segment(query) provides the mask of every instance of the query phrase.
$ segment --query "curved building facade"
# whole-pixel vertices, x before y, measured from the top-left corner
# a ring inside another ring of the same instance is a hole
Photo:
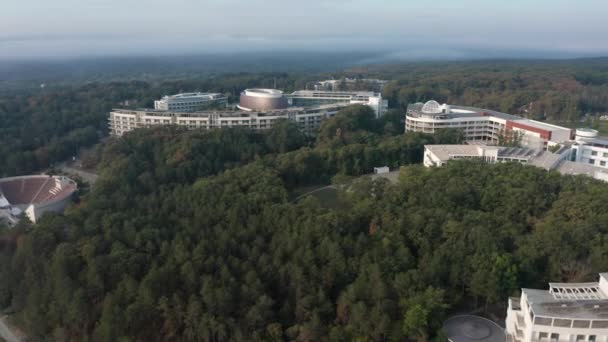
[[[23,176],[0,179],[0,216],[6,219],[13,224],[19,220],[16,218],[24,212],[34,224],[45,212],[62,212],[71,200],[72,195],[76,192],[77,188],[76,182],[66,177],[62,176],[34,175],[36,176]]]
[[[246,111],[267,111],[285,109],[288,107],[288,102],[286,97],[285,99],[283,92],[275,89],[247,89],[241,93],[240,98],[239,108]]]
[[[347,106],[342,104],[319,106],[312,108],[304,108],[290,107],[286,109],[262,111],[247,111],[243,110],[227,111],[211,111],[187,113],[151,110],[136,110],[114,109],[109,116],[109,128],[112,136],[121,136],[125,133],[135,129],[158,126],[176,125],[192,129],[211,129],[237,127],[241,127],[259,130],[270,129],[278,120],[289,120],[296,123],[301,130],[308,133],[314,133],[325,119],[335,116],[338,111]]]

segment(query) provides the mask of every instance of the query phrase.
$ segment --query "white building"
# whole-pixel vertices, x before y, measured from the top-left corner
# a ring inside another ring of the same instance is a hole
[[[598,136],[598,131],[596,130],[582,128],[576,130],[576,138],[574,143],[572,146],[572,160],[577,162],[584,163],[608,169],[608,138],[602,138]]]
[[[570,154],[568,150],[564,149],[561,153],[554,153],[547,151],[535,149],[478,145],[425,145],[423,164],[427,167],[441,167],[453,160],[471,159],[484,161],[489,163],[514,162],[535,166],[547,170],[556,170],[562,174],[573,175],[585,175],[599,180],[608,181],[608,170],[587,164],[569,161]]]
[[[550,290],[522,289],[521,297],[509,299],[506,323],[507,340],[513,342],[584,342],[608,342],[608,273],[599,274],[599,282],[585,283],[549,283]]]
[[[370,106],[374,111],[377,118],[381,117],[388,110],[388,101],[382,99],[381,93],[365,91],[322,91],[300,90],[287,95],[286,96],[290,105],[298,107],[305,107],[332,104],[342,104],[349,105],[360,104]]]
[[[480,142],[484,144],[495,145],[505,142],[517,142],[523,147],[535,149],[545,149],[550,146],[571,140],[573,134],[571,129],[532,120],[528,120],[518,116],[495,111],[471,107],[455,106],[445,104],[441,105],[435,101],[429,101],[423,104],[417,103],[407,107],[405,131],[412,132],[434,133],[441,129],[452,128],[461,129],[467,141],[472,142]]]
[[[114,136],[121,136],[125,133],[140,128],[168,125],[174,125],[186,127],[190,129],[208,129],[232,127],[244,127],[254,129],[270,129],[277,120],[287,119],[297,123],[301,130],[311,133],[316,130],[324,119],[334,116],[345,105],[325,105],[312,108],[291,108],[261,112],[236,110],[223,112],[217,111],[194,112],[190,113],[152,110],[134,110],[116,109],[109,113],[109,124],[110,134]]]
[[[330,80],[320,81],[314,84],[315,90],[320,91],[324,91],[328,90],[333,91],[338,91],[342,89],[347,89],[355,87],[359,85],[367,89],[379,92],[381,92],[384,87],[389,82],[386,80],[375,79],[361,78],[343,78],[345,79],[335,80],[336,79]]]
[[[156,110],[183,112],[192,112],[206,108],[212,105],[225,106],[227,99],[223,94],[215,93],[202,93],[198,92],[196,93],[185,93],[168,96],[164,96],[162,99],[155,101],[154,106]]]

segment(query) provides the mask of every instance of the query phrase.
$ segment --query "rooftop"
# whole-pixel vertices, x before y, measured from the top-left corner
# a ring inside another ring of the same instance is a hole
[[[162,100],[170,100],[168,99],[175,100],[186,99],[203,98],[212,99],[222,97],[225,95],[217,93],[211,93],[195,92],[193,93],[182,93],[173,95],[169,95],[163,96]]]
[[[533,127],[545,130],[554,131],[559,130],[568,131],[568,132],[572,131],[572,129],[555,125],[547,123],[534,120],[524,119],[521,120],[520,123]]]
[[[605,284],[608,274],[600,274],[600,282],[578,283],[550,283],[550,290],[526,289],[522,289],[522,294],[525,294],[528,302],[533,311],[535,316],[541,316],[568,319],[603,320],[608,321],[608,293],[606,293]]]
[[[556,168],[559,172],[563,174],[576,175],[587,175],[591,177],[596,177],[597,174],[608,174],[608,170],[600,167],[585,163],[580,162],[564,161]]]
[[[275,98],[279,98],[283,96],[283,92],[279,90],[275,89],[259,88],[250,88],[252,89],[247,89],[243,91],[244,94],[248,96],[260,97]]]
[[[457,156],[469,156],[473,157],[478,156],[480,157],[495,152],[497,157],[506,158],[513,158],[529,160],[543,156],[546,154],[552,155],[552,153],[537,150],[515,147],[505,147],[493,146],[479,145],[425,145],[425,148],[434,153],[439,158],[442,160],[448,160],[452,157]]]
[[[523,120],[523,118],[519,116],[509,114],[491,110],[472,107],[450,105],[446,104],[440,105],[437,101],[432,100],[425,103],[417,103],[408,105],[407,110],[407,114],[411,116],[438,115],[446,119],[457,118],[477,117],[484,116],[491,116],[506,120]]]
[[[371,91],[346,91],[314,90],[297,90],[287,96],[363,96],[368,97],[381,96],[381,94]]]

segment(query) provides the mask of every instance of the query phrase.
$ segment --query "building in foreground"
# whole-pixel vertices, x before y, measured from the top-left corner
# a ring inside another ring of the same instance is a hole
[[[109,124],[110,134],[114,136],[121,136],[125,133],[138,128],[145,128],[157,126],[174,125],[185,127],[191,129],[209,129],[233,127],[243,127],[257,130],[270,129],[278,120],[289,120],[295,122],[302,131],[312,133],[320,126],[322,121],[335,115],[345,105],[326,105],[312,108],[292,107],[286,109],[263,111],[245,111],[241,110],[227,111],[212,111],[185,113],[181,112],[160,111],[143,109],[137,110],[116,109],[109,113]]]
[[[423,164],[427,167],[441,167],[453,160],[480,160],[488,163],[515,162],[534,166],[548,170],[555,170],[563,174],[574,175],[585,175],[599,180],[608,181],[608,170],[588,164],[570,161],[570,151],[566,148],[556,153],[543,150],[524,148],[477,145],[425,145]]]
[[[155,101],[154,108],[158,110],[181,112],[190,112],[199,111],[206,108],[213,107],[226,107],[227,99],[223,94],[215,93],[203,93],[197,92],[195,93],[185,93],[167,96],[165,96],[159,100]]]
[[[331,104],[337,104],[352,105],[357,104],[366,105],[373,109],[377,119],[380,117],[388,110],[388,101],[383,99],[381,93],[366,91],[322,91],[300,90],[287,95],[286,96],[288,101],[291,106],[302,107],[306,107]]]
[[[0,179],[0,219],[5,219],[10,225],[18,223],[18,218],[23,212],[34,224],[45,212],[62,212],[70,201],[77,188],[77,183],[66,177],[60,176],[34,175],[36,176],[24,176]]]
[[[506,322],[506,333],[510,342],[530,342],[534,341],[561,342],[608,342],[608,273],[599,274],[599,281],[588,283],[549,283],[549,290],[521,289],[521,298],[510,298],[509,301]]]
[[[599,167],[608,169],[608,138],[599,137],[598,130],[580,128],[576,130],[576,137],[574,142],[572,145],[572,160],[578,162],[588,164]]]
[[[441,105],[435,101],[409,105],[407,109],[405,130],[408,131],[428,133],[432,134],[442,129],[451,128],[461,129],[467,141],[493,145],[512,143],[534,149],[542,149],[565,142],[570,141],[574,135],[571,129],[523,118],[518,116],[480,108],[449,105],[445,104]]]

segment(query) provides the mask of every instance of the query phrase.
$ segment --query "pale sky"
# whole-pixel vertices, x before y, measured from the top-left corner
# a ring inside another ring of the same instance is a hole
[[[302,50],[317,51],[347,50],[370,51],[377,49],[406,53],[420,51],[447,51],[455,49],[536,50],[586,55],[608,54],[608,1],[603,0],[299,0],[13,0],[0,0],[0,58],[62,56],[152,55],[242,51]]]

